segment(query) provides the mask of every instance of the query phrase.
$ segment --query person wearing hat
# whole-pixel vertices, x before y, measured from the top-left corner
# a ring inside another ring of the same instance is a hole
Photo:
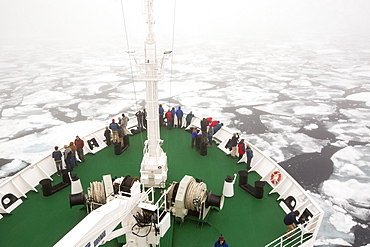
[[[113,138],[113,142],[115,143],[119,141],[118,129],[119,127],[117,123],[115,123],[115,119],[112,119],[112,123],[110,123],[109,127],[112,131]]]
[[[228,247],[228,244],[224,238],[223,234],[222,236],[221,234],[216,242],[215,241],[214,247]]]

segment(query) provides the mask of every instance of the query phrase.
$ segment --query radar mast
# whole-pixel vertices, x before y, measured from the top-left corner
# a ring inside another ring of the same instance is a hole
[[[160,133],[158,103],[158,82],[164,78],[164,62],[170,55],[173,51],[165,51],[158,59],[156,51],[156,45],[154,31],[154,26],[155,22],[154,15],[153,0],[145,0],[144,7],[147,25],[147,35],[144,44],[144,58],[137,58],[135,52],[129,51],[129,53],[134,59],[137,65],[138,80],[146,82],[146,100],[147,122],[147,139],[144,143],[143,157],[140,171],[141,175],[140,182],[146,187],[151,187],[164,188],[167,177],[167,158],[166,153],[162,150],[161,146],[163,142],[160,138]]]

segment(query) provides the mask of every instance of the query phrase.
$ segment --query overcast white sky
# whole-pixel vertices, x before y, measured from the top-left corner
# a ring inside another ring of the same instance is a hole
[[[156,28],[158,33],[165,32],[172,34],[173,14],[173,6],[176,1],[176,18],[175,33],[177,37],[204,37],[211,35],[252,37],[261,35],[268,36],[283,36],[298,35],[311,36],[348,34],[361,36],[370,34],[370,0],[229,0],[159,0],[155,2],[158,9],[156,16],[157,23]],[[124,37],[124,28],[121,9],[121,0],[0,0],[0,41],[12,40],[51,39],[80,39],[93,36],[108,37]],[[130,36],[135,32],[134,27],[143,22],[135,19],[136,17],[130,13],[136,13],[131,5],[142,2],[138,0],[122,0],[125,8],[128,29]]]

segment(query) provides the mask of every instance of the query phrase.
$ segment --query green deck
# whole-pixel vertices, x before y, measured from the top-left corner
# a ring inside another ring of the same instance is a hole
[[[185,219],[184,223],[174,223],[172,231],[168,231],[166,235],[173,234],[171,243],[171,237],[162,242],[161,246],[171,246],[175,247],[188,246],[212,246],[219,235],[223,234],[231,247],[258,247],[263,246],[285,233],[286,228],[282,221],[284,214],[283,210],[278,206],[277,194],[267,195],[271,188],[266,184],[264,198],[260,201],[238,187],[238,178],[234,186],[234,197],[225,199],[224,208],[219,212],[212,210],[207,221],[211,224],[200,225],[195,221]],[[29,192],[21,205],[13,211],[13,215],[5,215],[0,222],[0,246],[33,246],[42,247],[52,246],[86,215],[86,210],[81,206],[69,207],[69,187],[49,197],[43,197],[40,187],[38,186],[39,193]],[[207,185],[207,189],[218,195],[222,194],[223,185],[226,175],[232,175],[245,168],[245,164],[236,165],[236,160],[231,158],[217,148],[216,144],[209,148],[207,156],[200,156],[195,149],[190,148],[191,135],[182,129],[176,129],[168,130],[162,127],[161,136],[165,141],[162,147],[167,154],[169,169],[167,183],[174,181],[180,182],[184,175],[189,175],[203,180]],[[115,156],[112,146],[106,148],[94,155],[90,154],[86,155],[86,162],[81,164],[73,171],[81,180],[85,192],[91,181],[102,181],[102,175],[108,174],[118,177],[128,175],[140,177],[140,165],[142,157],[143,142],[146,138],[146,132],[130,137],[130,147],[120,156]],[[249,177],[249,184],[254,184],[254,181],[259,179],[258,173],[252,172]],[[123,246],[116,240],[112,240],[103,246]],[[61,183],[61,178],[55,175],[53,184]]]

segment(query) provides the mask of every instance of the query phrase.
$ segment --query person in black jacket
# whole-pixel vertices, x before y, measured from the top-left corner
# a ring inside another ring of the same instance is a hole
[[[231,151],[231,158],[238,158],[236,157],[237,151],[237,147],[239,136],[237,133],[234,133],[230,141]]]
[[[296,217],[298,217],[300,213],[298,210],[296,210],[289,213],[285,216],[283,220],[285,225],[286,225],[288,229],[286,232],[288,233],[289,231],[289,234],[287,234],[287,238],[290,238],[291,236],[294,232],[293,230],[295,229],[297,224],[300,224],[304,222],[305,220],[306,219],[302,217],[297,221]]]
[[[106,139],[106,141],[105,139],[107,145],[110,146],[111,144],[111,132],[108,126],[106,126],[105,129],[104,135]]]
[[[55,150],[52,154],[52,159],[53,157],[56,165],[57,171],[57,175],[59,176],[61,175],[62,165],[62,154],[60,150],[58,150],[58,146],[55,146]]]

